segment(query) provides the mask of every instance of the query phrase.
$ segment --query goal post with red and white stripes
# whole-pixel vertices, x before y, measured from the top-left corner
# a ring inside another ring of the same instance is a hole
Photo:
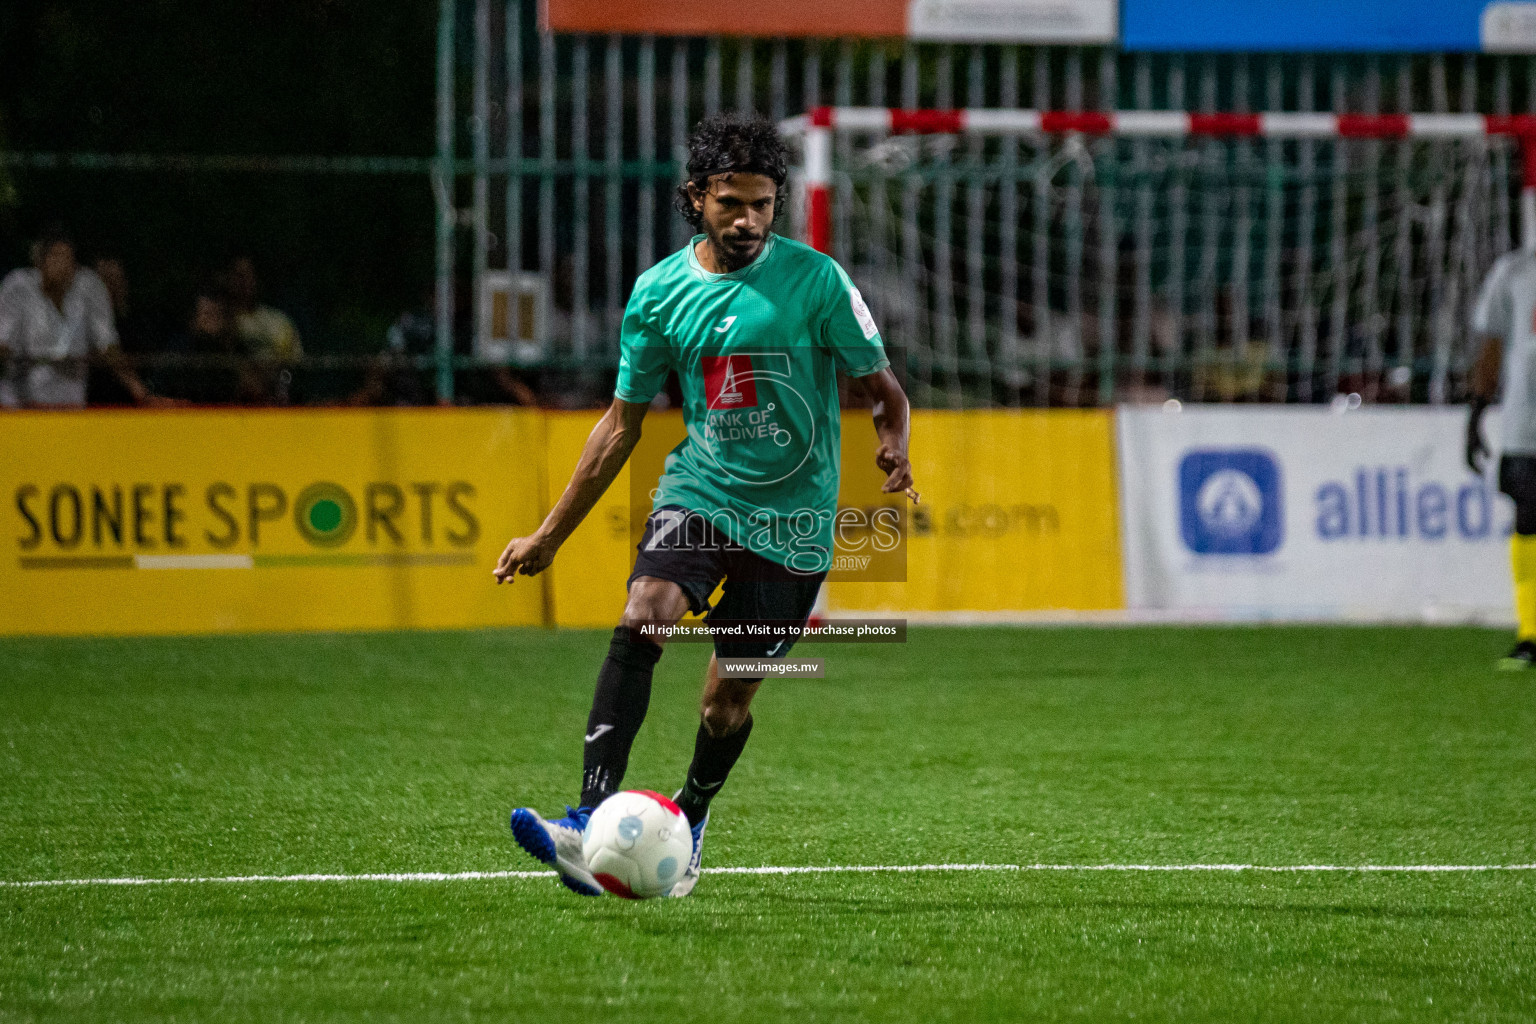
[[[930,110],[821,106],[782,125],[799,147],[796,213],[802,238],[843,263],[907,357],[919,399],[936,405],[1093,404],[1128,398],[1319,400],[1342,389],[1366,392],[1369,399],[1455,401],[1468,356],[1465,323],[1482,274],[1518,236],[1536,250],[1536,116],[980,109]]]

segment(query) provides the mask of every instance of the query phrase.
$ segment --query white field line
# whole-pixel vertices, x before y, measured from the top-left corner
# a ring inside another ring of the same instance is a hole
[[[418,882],[514,879],[553,877],[553,871],[479,871],[451,873],[429,872],[401,873],[259,875],[201,877],[178,877],[156,878],[133,877],[0,881],[0,888],[30,888],[76,886],[139,886],[169,884],[298,882]]]
[[[858,874],[932,872],[1106,872],[1139,873],[1198,872],[1234,873],[1247,872],[1284,873],[1465,873],[1536,871],[1536,863],[1524,864],[1456,865],[1301,865],[1203,864],[1164,865],[1142,864],[960,864],[720,867],[704,869],[704,873],[722,875]],[[0,881],[0,888],[32,888],[77,886],[139,886],[169,884],[299,882],[430,882],[523,879],[553,877],[554,871],[507,871],[431,872],[346,874],[313,874],[151,878],[132,877]]]

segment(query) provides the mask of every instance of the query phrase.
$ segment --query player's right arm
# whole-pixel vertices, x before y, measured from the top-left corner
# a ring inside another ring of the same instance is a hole
[[[635,403],[616,398],[589,436],[570,481],[561,496],[540,527],[532,535],[513,539],[505,548],[493,573],[498,583],[511,582],[516,574],[535,575],[549,566],[559,548],[593,508],[617,476],[640,439],[642,423],[650,403]]]
[[[642,423],[651,401],[661,390],[672,367],[671,350],[648,311],[658,293],[664,294],[653,269],[639,278],[624,312],[620,339],[620,362],[613,403],[589,436],[569,484],[538,530],[526,537],[512,539],[503,552],[493,573],[498,583],[511,582],[516,574],[535,575],[550,565],[558,549],[592,509],[622,469],[640,439]]]

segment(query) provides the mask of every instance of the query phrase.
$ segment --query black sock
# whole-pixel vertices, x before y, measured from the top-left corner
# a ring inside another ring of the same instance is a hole
[[[609,652],[599,673],[586,733],[584,747],[581,807],[594,807],[618,790],[626,771],[631,746],[647,712],[651,690],[653,670],[663,651],[660,646],[635,634],[625,625],[615,629]]]
[[[691,825],[696,825],[707,813],[710,802],[719,791],[742,752],[752,728],[753,722],[750,712],[740,729],[726,736],[717,738],[710,735],[702,722],[697,733],[695,751],[684,786],[677,799],[678,805],[687,817]]]

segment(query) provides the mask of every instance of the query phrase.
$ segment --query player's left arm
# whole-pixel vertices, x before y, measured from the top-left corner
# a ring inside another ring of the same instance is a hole
[[[908,399],[891,369],[886,366],[876,372],[853,380],[872,401],[874,426],[880,441],[875,457],[876,464],[880,470],[887,473],[887,479],[881,487],[883,493],[905,492],[916,504],[920,497],[913,487],[912,468],[908,457],[909,447],[910,409]]]
[[[1487,335],[1473,365],[1470,377],[1470,405],[1467,426],[1465,459],[1469,468],[1477,475],[1482,474],[1489,451],[1482,436],[1481,423],[1486,410],[1497,398],[1503,355],[1503,338]]]
[[[920,497],[913,488],[912,468],[908,457],[910,406],[885,354],[883,344],[873,318],[854,284],[841,267],[828,258],[819,267],[823,304],[820,315],[822,338],[838,368],[848,374],[854,386],[871,399],[875,429],[880,441],[875,458],[877,467],[888,476],[881,489],[885,493],[904,493],[916,504]]]

